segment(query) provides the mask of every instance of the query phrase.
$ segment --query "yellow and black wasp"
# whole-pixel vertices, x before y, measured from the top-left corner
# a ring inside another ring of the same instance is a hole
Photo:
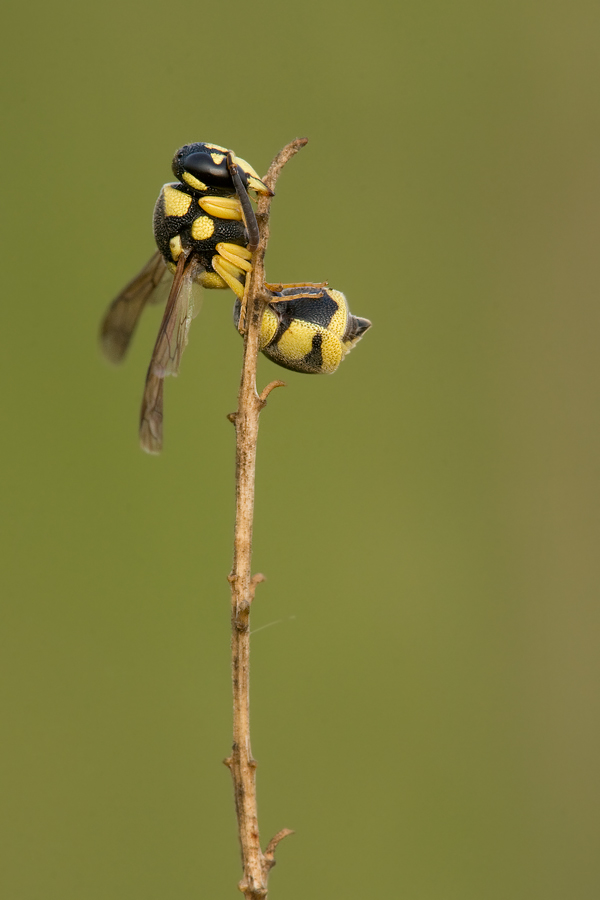
[[[140,423],[141,447],[149,453],[159,453],[162,447],[163,385],[165,376],[177,374],[195,309],[193,287],[197,284],[207,288],[231,288],[235,294],[234,321],[239,331],[246,275],[252,271],[251,256],[259,241],[258,225],[247,190],[264,195],[273,194],[248,163],[216,144],[192,143],[178,150],[171,165],[178,182],[164,185],[154,209],[154,234],[158,250],[146,265],[113,301],[102,323],[101,338],[104,353],[113,363],[123,360],[139,318],[146,304],[160,301],[165,294],[159,288],[171,281],[166,307],[146,377]],[[314,374],[332,372],[370,326],[370,321],[350,315],[344,294],[320,284],[305,283],[289,285],[264,285],[271,298],[263,314],[259,349],[275,363],[295,371]]]
[[[140,315],[146,304],[162,299],[157,289],[163,281],[173,276],[167,303],[147,374],[140,421],[140,439],[142,448],[151,453],[158,453],[162,447],[163,381],[166,376],[177,374],[192,319],[195,313],[192,288],[195,283],[208,288],[231,288],[239,299],[243,296],[246,274],[252,270],[251,255],[258,243],[258,227],[247,190],[266,195],[273,194],[249,164],[226,149],[215,144],[193,143],[180,148],[173,158],[172,169],[178,181],[163,186],[154,210],[154,234],[158,250],[142,270],[113,301],[102,323],[101,338],[104,353],[112,362],[120,362],[125,355]]]

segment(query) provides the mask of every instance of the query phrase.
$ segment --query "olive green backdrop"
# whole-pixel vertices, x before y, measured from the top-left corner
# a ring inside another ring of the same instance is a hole
[[[262,359],[259,384],[283,375],[289,387],[272,395],[260,426],[254,569],[267,573],[253,612],[253,748],[258,764],[262,840],[286,825],[297,832],[280,847],[271,882],[272,900],[384,897],[428,900],[593,900],[600,895],[598,796],[598,334],[600,191],[600,10],[595,2],[315,2],[74,4],[16,4],[4,25],[2,399],[1,897],[11,900],[151,900],[236,897],[239,861],[229,774],[220,762],[230,750],[229,593],[233,509],[234,433],[225,416],[235,408],[242,344],[231,323],[232,294],[207,294],[178,378],[166,385],[165,452],[153,459],[138,451],[136,425],[144,377],[161,311],[149,310],[122,370],[107,367],[97,349],[97,327],[107,303],[152,253],[151,212],[177,146],[203,139],[230,146],[262,172],[289,139],[306,134],[311,142],[283,173],[274,205],[267,269],[270,280],[329,280],[374,327],[332,378],[287,374]]]

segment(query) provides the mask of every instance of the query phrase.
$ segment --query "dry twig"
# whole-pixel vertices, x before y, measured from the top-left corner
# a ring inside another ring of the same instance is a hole
[[[233,566],[229,579],[231,587],[233,710],[233,747],[231,756],[225,762],[232,774],[243,869],[243,877],[238,887],[248,900],[261,900],[267,896],[268,873],[275,862],[274,851],[280,840],[293,832],[285,828],[274,836],[263,853],[260,846],[256,796],[256,763],[252,756],[250,743],[249,698],[250,609],[256,586],[265,576],[258,574],[251,577],[251,564],[256,448],[260,413],[270,392],[284,382],[273,381],[258,395],[256,388],[256,373],[260,324],[265,305],[269,298],[264,285],[264,257],[269,235],[270,197],[260,197],[257,215],[260,232],[260,242],[253,258],[253,270],[246,284],[246,308],[243,365],[238,400],[238,410],[229,417],[236,427],[236,512]],[[307,143],[306,139],[297,139],[286,146],[273,161],[264,180],[272,190],[284,165]]]

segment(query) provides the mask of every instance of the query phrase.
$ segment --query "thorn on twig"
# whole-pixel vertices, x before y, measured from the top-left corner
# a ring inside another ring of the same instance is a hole
[[[266,576],[261,573],[256,573],[252,578],[250,584],[250,594],[251,602],[254,600],[256,587],[259,584],[266,581]]]
[[[259,396],[259,400],[261,404],[261,408],[265,406],[267,398],[271,392],[273,390],[278,387],[282,387],[287,386],[285,382],[278,380],[270,383],[265,387]]]
[[[233,759],[232,757],[228,757],[223,760],[223,764],[227,767],[231,769],[231,768],[233,764]]]
[[[232,412],[225,417],[234,425],[236,424],[237,414],[237,412]]]
[[[290,835],[294,834],[293,830],[286,828],[284,828],[277,833],[269,842],[266,848],[264,855],[265,860],[270,868],[275,864],[274,854],[277,846],[281,840]]]
[[[257,300],[265,304],[268,304],[272,302],[274,298],[274,293],[269,290],[266,284],[265,284],[262,291],[258,291],[256,296]]]

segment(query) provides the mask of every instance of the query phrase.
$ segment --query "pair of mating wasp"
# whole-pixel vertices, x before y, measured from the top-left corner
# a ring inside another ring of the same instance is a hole
[[[169,287],[166,307],[147,374],[140,420],[140,446],[149,453],[159,453],[162,447],[163,391],[164,377],[178,374],[181,357],[187,342],[190,324],[195,314],[194,285],[210,288],[231,288],[236,296],[234,323],[243,332],[245,279],[252,270],[251,257],[259,242],[258,223],[247,191],[272,196],[272,192],[249,164],[218,144],[192,143],[177,150],[171,167],[178,181],[163,186],[154,210],[154,235],[158,249],[147,264],[113,301],[101,326],[101,342],[105,354],[113,363],[123,360],[139,318],[146,304],[160,302]],[[265,285],[271,296],[262,318],[259,349],[275,363],[296,371],[315,374],[332,372],[372,323],[350,314],[344,295],[323,285],[298,284],[294,285]]]

